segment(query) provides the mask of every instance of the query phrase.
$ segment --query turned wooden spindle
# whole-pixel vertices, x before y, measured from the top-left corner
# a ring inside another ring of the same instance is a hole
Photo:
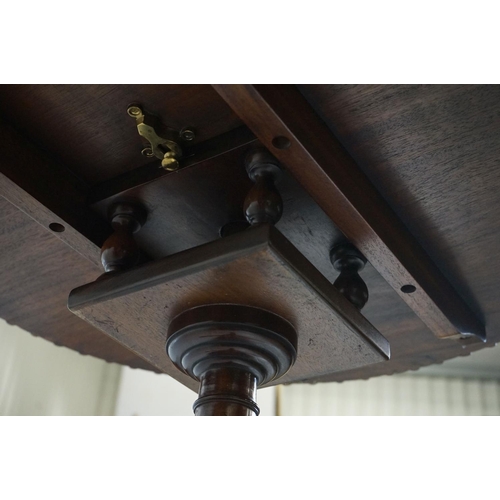
[[[141,205],[128,203],[119,203],[112,206],[108,213],[109,219],[114,230],[104,243],[101,250],[101,262],[106,273],[110,272],[123,270],[132,267],[138,263],[140,256],[140,251],[133,236],[144,225],[147,216],[146,211]]]
[[[199,397],[193,406],[195,416],[258,416],[259,410],[256,400],[257,388],[283,376],[293,364],[296,358],[297,340],[296,331],[290,323],[276,314],[254,307],[229,304],[213,304],[192,308],[175,317],[169,325],[166,348],[168,356],[180,370],[200,382]]]
[[[259,148],[251,151],[247,156],[245,161],[245,165],[249,178],[255,183],[249,192],[244,203],[244,211],[246,219],[251,226],[255,226],[266,223],[275,224],[280,220],[283,210],[283,204],[282,199],[275,185],[282,173],[277,159],[273,156],[264,148]]]
[[[366,263],[366,259],[353,245],[348,242],[344,242],[334,247],[333,247],[330,253],[330,259],[335,269],[341,273],[339,275],[333,284],[344,296],[348,300],[356,307],[361,310],[369,299],[369,293],[366,284],[360,276],[359,273],[364,267]]]

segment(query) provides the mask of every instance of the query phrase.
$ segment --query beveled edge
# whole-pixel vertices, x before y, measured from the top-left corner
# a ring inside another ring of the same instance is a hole
[[[68,307],[70,311],[75,311],[91,305],[110,300],[155,286],[174,279],[189,275],[213,266],[222,264],[251,253],[263,247],[268,246],[271,226],[259,226],[207,243],[122,272],[110,273],[100,276],[96,281],[76,288],[71,291],[68,298]],[[186,267],[186,261],[192,262]]]

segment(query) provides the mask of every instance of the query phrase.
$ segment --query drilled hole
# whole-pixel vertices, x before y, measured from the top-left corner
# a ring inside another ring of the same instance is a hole
[[[286,149],[290,147],[291,143],[289,139],[283,136],[277,136],[279,137],[275,137],[272,141],[272,144],[275,148],[280,149]]]
[[[408,294],[412,293],[416,291],[416,287],[412,285],[405,285],[401,287],[401,291]]]
[[[52,231],[60,233],[65,231],[65,227],[61,224],[57,223],[53,223],[49,224],[49,229],[53,230]]]

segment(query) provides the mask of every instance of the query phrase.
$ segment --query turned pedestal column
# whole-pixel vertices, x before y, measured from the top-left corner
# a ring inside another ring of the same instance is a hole
[[[293,364],[296,358],[297,338],[295,330],[290,323],[278,315],[258,308],[231,304],[213,304],[189,309],[173,319],[169,327],[166,347],[168,355],[179,369],[200,382],[199,397],[192,407],[196,416],[255,416],[260,413],[256,401],[256,388],[281,378]]]

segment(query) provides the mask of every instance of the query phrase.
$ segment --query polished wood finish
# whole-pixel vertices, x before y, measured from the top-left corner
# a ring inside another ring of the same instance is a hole
[[[231,303],[261,308],[283,317],[292,323],[298,334],[297,362],[282,379],[283,383],[306,380],[319,375],[384,361],[389,357],[389,343],[295,248],[274,227],[263,225],[144,265],[115,275],[110,275],[72,291],[68,303],[70,310],[136,352],[153,365],[187,384],[186,377],[178,371],[164,353],[167,326],[174,317],[192,307],[210,304]]]
[[[193,405],[193,411],[196,416],[258,416],[260,412],[257,402],[257,379],[255,375],[245,370],[220,367],[220,368],[208,370],[200,377],[200,382],[199,397]]]
[[[222,225],[245,218],[241,207],[252,184],[244,170],[245,146],[131,189],[134,183],[87,209],[79,202],[130,168],[131,178],[140,165],[154,167],[141,156],[133,124],[123,112],[129,102],[111,103],[113,120],[109,121],[108,107],[98,105],[109,98],[127,94],[142,95],[150,91],[141,85],[121,92],[112,85],[82,87],[76,100],[71,93],[37,86],[0,88],[0,113],[15,123],[14,136],[3,135],[0,169],[7,179],[1,192],[23,212],[6,202],[0,204],[0,317],[50,341],[113,362],[159,370],[68,311],[65,303],[70,290],[100,276],[100,246],[112,230],[107,221],[107,209],[115,202],[130,199],[145,204],[151,219],[135,237],[143,252],[156,259],[217,239]],[[371,293],[362,313],[391,343],[391,360],[308,380],[314,381],[362,379],[416,369],[491,346],[500,341],[500,263],[490,256],[500,253],[500,223],[497,215],[500,208],[500,177],[498,167],[500,152],[500,86],[382,85],[300,85],[299,90],[323,120],[446,277],[488,328],[487,343],[443,342],[433,335],[369,261],[361,274]],[[285,168],[283,178],[276,184],[284,203],[283,216],[276,226],[331,283],[339,276],[329,260],[329,250],[346,238]],[[99,161],[100,179],[92,184],[79,180],[77,194],[65,181],[74,163],[93,170],[95,161]],[[111,124],[106,137],[92,131],[89,119],[80,123],[83,95],[93,110],[101,109],[99,121]],[[174,103],[179,116],[196,116],[196,86],[190,86],[189,98]],[[228,130],[241,127],[241,121],[234,116],[226,122],[219,118],[213,141]],[[113,154],[101,162],[97,156],[111,143],[124,154],[119,162]],[[162,91],[168,102],[177,91],[168,85],[155,87],[160,102]],[[55,101],[60,123],[42,121]],[[54,221],[66,227],[62,233],[48,229]],[[20,152],[24,145],[32,145],[29,157]],[[197,134],[200,146],[208,140]],[[68,137],[77,148],[68,147]],[[53,92],[54,100],[43,98]],[[123,170],[125,156],[130,164]]]
[[[369,293],[366,284],[358,274],[365,266],[366,260],[360,252],[348,242],[344,242],[331,249],[330,258],[335,269],[340,273],[334,283],[334,285],[344,296],[348,300],[360,310],[364,307],[369,297]]]
[[[166,349],[169,357],[178,369],[200,382],[199,397],[192,407],[196,416],[258,416],[259,410],[256,400],[256,391],[258,387],[271,382],[276,382],[288,371],[295,361],[297,354],[297,333],[289,322],[277,315],[259,308],[229,304],[214,304],[201,306],[186,310],[171,321],[168,331]]]
[[[433,332],[440,338],[460,338],[474,335],[485,339],[485,328],[481,321],[443,275],[418,242],[407,229],[326,126],[318,117],[305,99],[294,86],[215,85],[219,93],[262,142],[287,168],[312,196],[346,236],[368,259],[378,271]],[[411,294],[403,293],[400,288],[406,285],[416,286],[416,291]]]
[[[278,161],[262,146],[255,149],[251,149],[247,155],[245,162],[246,170],[250,179],[255,183],[245,199],[244,206],[245,217],[250,225],[255,226],[262,224],[275,224],[281,219],[283,211],[283,201],[279,192],[276,187],[276,183],[281,177],[281,172]]]
[[[109,219],[114,231],[104,243],[101,249],[101,261],[105,272],[110,272],[121,271],[134,266],[138,264],[141,256],[139,248],[134,238],[134,233],[137,233],[146,222],[147,214],[146,210],[139,204],[125,203],[119,203],[111,206],[109,214]]]

